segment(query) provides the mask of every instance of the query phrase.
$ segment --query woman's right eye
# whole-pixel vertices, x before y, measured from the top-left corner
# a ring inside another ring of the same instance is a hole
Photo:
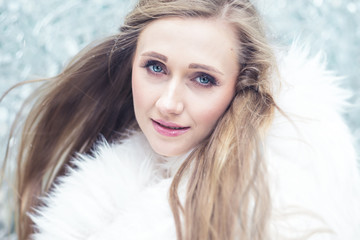
[[[149,71],[152,73],[157,74],[162,73],[166,73],[163,64],[160,63],[156,61],[147,61],[147,62],[144,67]]]

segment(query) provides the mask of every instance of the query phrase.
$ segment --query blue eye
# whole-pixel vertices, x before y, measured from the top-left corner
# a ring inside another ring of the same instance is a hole
[[[161,66],[154,64],[155,65],[150,65],[149,67],[151,71],[158,73],[163,72],[163,70]]]
[[[199,77],[198,78],[198,82],[202,84],[208,84],[210,81],[208,77],[203,75]]]
[[[196,82],[201,85],[206,86],[216,85],[217,84],[215,79],[212,77],[206,74],[202,74],[198,76],[195,79]]]
[[[163,64],[157,61],[151,60],[147,61],[143,66],[144,67],[151,73],[155,74],[166,73],[166,69]]]

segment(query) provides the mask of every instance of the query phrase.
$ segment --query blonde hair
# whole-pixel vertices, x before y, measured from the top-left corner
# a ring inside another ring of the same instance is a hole
[[[166,17],[199,18],[221,18],[232,26],[238,37],[240,70],[236,87],[236,94],[229,107],[220,119],[212,134],[197,147],[180,168],[173,180],[169,196],[169,200],[174,216],[178,239],[232,239],[236,238],[257,240],[266,238],[270,204],[269,191],[266,182],[266,167],[263,159],[262,142],[276,106],[272,98],[270,76],[275,63],[274,57],[266,39],[259,16],[253,5],[248,0],[140,0],[132,12],[128,14],[119,34],[108,38],[101,42],[91,45],[74,58],[61,74],[49,80],[31,96],[37,100],[26,120],[23,130],[17,161],[17,190],[19,195],[17,208],[19,240],[27,239],[33,231],[32,223],[27,214],[41,204],[39,197],[50,191],[57,178],[65,173],[65,166],[70,165],[69,160],[78,152],[91,154],[92,146],[100,135],[109,141],[117,139],[119,134],[127,129],[135,128],[137,124],[134,116],[131,87],[131,69],[132,59],[140,32],[152,21]],[[183,206],[178,195],[178,188],[185,174],[188,178],[187,184],[188,192]]]

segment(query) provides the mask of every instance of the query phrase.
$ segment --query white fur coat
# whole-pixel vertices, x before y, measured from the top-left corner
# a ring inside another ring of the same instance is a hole
[[[266,151],[272,200],[271,239],[299,239],[324,240],[328,239],[349,240],[360,240],[360,182],[356,156],[349,131],[340,115],[345,106],[346,93],[337,86],[338,79],[325,69],[320,57],[309,58],[306,50],[293,47],[278,59],[282,78],[282,85],[276,97],[277,103],[292,120],[296,127],[281,115],[277,114],[266,142]],[[31,237],[35,240],[89,240],[148,239],[167,240],[176,239],[175,225],[168,201],[168,191],[174,173],[184,158],[160,158],[150,148],[144,136],[140,133],[136,133],[122,143],[99,146],[96,157],[80,156],[74,160],[78,168],[62,179],[53,192],[43,200],[48,207],[41,208],[32,217],[36,225],[37,233]]]

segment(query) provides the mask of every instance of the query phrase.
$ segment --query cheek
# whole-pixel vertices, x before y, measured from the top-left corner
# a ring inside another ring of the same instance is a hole
[[[202,126],[204,129],[204,131],[208,131],[210,132],[214,127],[218,120],[223,114],[227,108],[230,103],[231,99],[223,99],[220,101],[216,102],[216,104],[202,104],[198,106],[197,117],[197,124]]]
[[[139,86],[139,82],[137,76],[137,75],[133,70],[132,77],[132,92],[134,104],[135,108],[140,99],[140,103],[141,102],[141,98],[142,94],[138,91],[140,91]]]
[[[137,73],[139,72],[135,70],[133,70],[132,75],[132,92],[134,105],[135,111],[136,111],[145,107],[147,102],[149,102],[148,96],[150,95],[146,94],[146,85],[145,87],[141,80],[141,74]]]

